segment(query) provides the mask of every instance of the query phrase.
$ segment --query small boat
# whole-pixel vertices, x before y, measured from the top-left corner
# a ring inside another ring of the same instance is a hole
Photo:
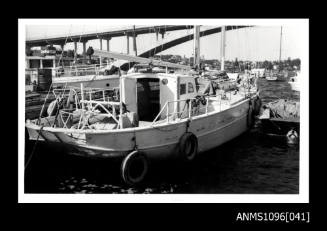
[[[256,75],[256,76],[260,78],[264,78],[265,76],[265,68],[255,68],[251,70],[252,73]]]
[[[272,71],[268,72],[267,72],[265,76],[266,80],[270,81],[274,81],[278,80],[278,78],[277,74]]]
[[[26,121],[26,125],[29,135],[29,139],[42,141],[52,145],[59,145],[66,148],[68,153],[94,158],[119,158],[121,162],[121,175],[123,180],[130,185],[138,183],[143,180],[148,168],[148,160],[160,160],[170,158],[191,161],[198,155],[208,150],[216,147],[240,135],[252,127],[254,123],[254,116],[259,113],[261,102],[256,88],[252,86],[243,91],[223,91],[222,93],[201,95],[197,90],[195,79],[192,75],[185,75],[173,73],[154,73],[149,71],[144,72],[132,73],[121,76],[120,94],[118,102],[105,97],[94,100],[90,93],[86,93],[81,83],[80,96],[70,91],[70,100],[66,100],[66,105],[70,105],[70,109],[60,109],[55,115],[51,114],[44,118]]]
[[[299,78],[300,74],[298,73],[300,72],[296,73],[296,76],[291,77],[288,83],[290,84],[292,90],[295,91],[300,91],[300,87]]]
[[[119,86],[119,70],[118,66],[121,65],[114,62],[105,64],[100,62],[100,64],[78,64],[71,58],[63,57],[54,55],[48,56],[37,56],[26,56],[26,67],[25,71],[26,77],[26,92],[44,91],[47,92],[50,87],[62,88],[66,86],[71,87],[80,87],[81,83],[90,87],[97,88],[110,88]],[[69,65],[63,65],[69,63]]]
[[[265,134],[272,135],[286,136],[289,141],[294,142],[294,138],[298,139],[300,132],[300,103],[297,101],[284,99],[280,99],[266,104],[262,107],[259,118],[261,125],[262,130]],[[293,136],[289,137],[291,133],[291,135],[295,135]]]

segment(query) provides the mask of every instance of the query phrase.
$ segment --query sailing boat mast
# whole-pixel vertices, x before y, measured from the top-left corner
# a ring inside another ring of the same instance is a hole
[[[200,63],[200,27],[199,25],[195,25],[194,28],[194,67],[199,67]]]
[[[280,38],[280,44],[279,59],[279,70],[280,68],[281,62],[281,58],[282,44],[282,27],[281,25]]]
[[[221,33],[221,68],[222,72],[224,70],[225,54],[225,26],[222,26]]]

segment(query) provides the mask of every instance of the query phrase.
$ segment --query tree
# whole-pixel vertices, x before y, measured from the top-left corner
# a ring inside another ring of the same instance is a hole
[[[297,59],[292,60],[291,63],[292,67],[295,66],[299,69],[300,69],[301,61],[298,57]]]

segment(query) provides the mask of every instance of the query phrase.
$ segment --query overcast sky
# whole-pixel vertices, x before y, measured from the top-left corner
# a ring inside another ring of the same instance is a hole
[[[264,60],[278,60],[279,56],[280,36],[281,26],[258,26],[251,28],[245,28],[226,32],[226,60],[233,60],[237,58],[240,60],[251,60],[255,61]],[[26,39],[34,39],[61,36],[76,35],[82,35],[88,33],[100,32],[128,28],[132,28],[132,25],[122,25],[80,24],[68,25],[37,25],[26,25]],[[304,36],[302,27],[296,25],[292,26],[288,25],[283,25],[282,48],[282,59],[292,58],[301,58],[302,46],[300,36]],[[160,35],[157,42],[155,34],[139,35],[137,41],[138,54],[159,45],[163,42],[167,42],[173,39],[193,33],[193,30],[183,30],[179,31],[166,32],[163,40]],[[200,54],[207,59],[220,59],[220,45],[221,33],[201,37],[200,44]],[[193,41],[190,41],[162,52],[162,54],[177,54],[183,56],[189,57],[193,55]],[[119,52],[126,53],[126,37],[117,37],[110,40],[110,50]],[[99,48],[99,40],[90,40],[86,45],[94,48]],[[211,28],[221,26],[219,25],[215,26],[213,25],[207,26],[203,25],[200,30],[205,30]],[[73,49],[73,43],[68,43],[64,49]],[[78,52],[82,52],[82,44],[78,44]],[[132,38],[130,38],[130,52],[132,49]],[[106,49],[106,42],[103,40],[103,49]]]

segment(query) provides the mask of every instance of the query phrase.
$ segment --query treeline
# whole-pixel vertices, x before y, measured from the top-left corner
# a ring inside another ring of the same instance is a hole
[[[301,61],[299,58],[293,59],[289,58],[286,60],[282,60],[281,62],[277,61],[270,61],[266,60],[262,61],[256,61],[256,62],[245,60],[240,60],[236,59],[232,61],[228,60],[225,61],[225,69],[236,69],[241,70],[255,68],[264,68],[269,70],[276,69],[301,70]],[[165,61],[187,65],[193,65],[193,57],[188,58],[184,56],[176,55],[171,55],[155,55],[154,58],[159,59]],[[201,63],[212,68],[220,68],[220,61],[216,59],[201,59]]]
[[[297,69],[299,70],[301,66],[301,61],[299,58],[293,59],[289,58],[286,60],[282,60],[281,62],[277,61],[268,61],[266,60],[260,63],[260,68],[264,68],[270,70],[274,69],[276,66],[281,69]]]

